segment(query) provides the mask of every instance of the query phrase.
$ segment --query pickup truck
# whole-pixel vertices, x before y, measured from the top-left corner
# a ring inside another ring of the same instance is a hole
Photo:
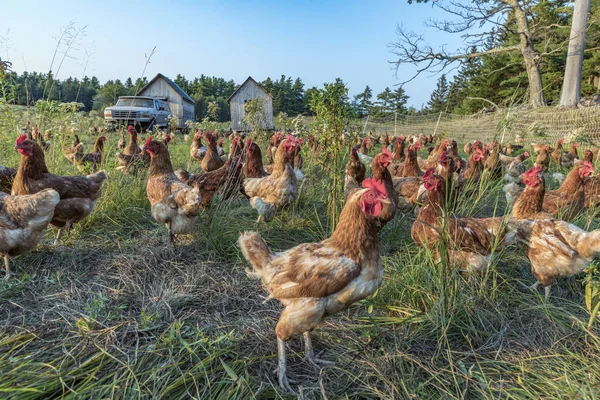
[[[127,125],[132,124],[140,127],[145,130],[150,130],[155,126],[162,128],[166,128],[168,124],[168,119],[171,113],[168,103],[162,99],[154,97],[138,96],[120,96],[115,106],[105,108],[104,113],[105,121],[113,125]]]

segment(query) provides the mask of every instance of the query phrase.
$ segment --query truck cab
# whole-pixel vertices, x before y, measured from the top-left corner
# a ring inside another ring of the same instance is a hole
[[[104,113],[105,121],[113,125],[127,125],[132,124],[140,127],[144,130],[150,130],[157,126],[165,129],[168,125],[168,119],[171,114],[169,106],[166,99],[154,97],[138,96],[120,96],[115,106],[105,108]]]

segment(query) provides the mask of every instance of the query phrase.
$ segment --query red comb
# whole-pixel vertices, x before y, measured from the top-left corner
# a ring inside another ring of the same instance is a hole
[[[286,140],[295,141],[295,138],[290,134],[289,133],[286,137]]]
[[[382,148],[382,153],[388,156],[391,156],[391,152],[385,147]]]
[[[149,136],[146,141],[145,143],[145,147],[146,147],[152,142],[152,138],[153,137]]]
[[[584,163],[584,167],[585,166],[592,169],[594,168],[592,163],[588,161],[584,161],[583,165]]]
[[[246,147],[250,146],[252,142],[252,139],[250,138],[248,138],[245,145],[246,145]]]
[[[19,136],[16,141],[16,145],[18,145],[25,141],[26,139],[27,141],[27,135],[23,134],[24,135]]]
[[[375,191],[379,197],[383,198],[387,198],[387,193],[384,186],[383,182],[372,178],[368,178],[363,181],[362,186],[363,188],[367,188]]]
[[[433,168],[430,168],[426,170],[422,177],[423,180],[425,180],[432,176],[434,173],[435,172]]]

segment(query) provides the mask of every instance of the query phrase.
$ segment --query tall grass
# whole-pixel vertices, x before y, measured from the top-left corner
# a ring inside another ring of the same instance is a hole
[[[268,224],[256,223],[256,213],[241,196],[214,203],[211,209],[201,214],[197,233],[183,239],[175,252],[170,248],[166,230],[151,218],[145,192],[146,173],[128,177],[114,170],[117,134],[109,133],[105,168],[109,175],[103,194],[90,218],[76,226],[59,246],[51,246],[52,228],[41,247],[14,260],[13,269],[17,278],[0,282],[0,397],[14,399],[61,398],[193,398],[210,399],[285,398],[272,372],[276,364],[275,327],[281,307],[273,301],[263,304],[265,293],[257,283],[246,278],[242,259],[235,243],[241,230],[258,230],[274,251],[327,237],[330,230],[327,214],[328,174],[306,155],[305,176],[299,200]],[[289,374],[299,382],[304,398],[516,398],[597,398],[600,384],[600,345],[597,319],[590,318],[599,301],[593,291],[600,281],[594,266],[584,275],[558,281],[550,301],[525,287],[533,283],[527,259],[515,247],[498,253],[485,274],[464,278],[454,266],[436,262],[430,250],[415,246],[410,237],[413,215],[400,215],[379,233],[384,266],[384,285],[375,295],[334,316],[314,332],[315,346],[337,366],[319,371],[303,360],[299,341],[290,341]],[[94,139],[84,132],[97,121],[83,115],[59,116],[54,120],[52,148],[46,155],[50,170],[62,174],[80,173],[62,155],[61,146],[68,144],[69,127],[76,127],[89,151]],[[499,183],[484,179],[471,197],[461,198],[456,211],[459,215],[488,216],[505,214],[506,203]],[[200,167],[190,158],[188,145],[180,136],[169,147],[174,166],[198,172]],[[12,148],[17,132],[11,129],[0,136],[1,163],[15,167],[20,157]],[[600,226],[596,213],[579,216],[575,223],[591,229]],[[20,125],[36,114],[14,111]]]

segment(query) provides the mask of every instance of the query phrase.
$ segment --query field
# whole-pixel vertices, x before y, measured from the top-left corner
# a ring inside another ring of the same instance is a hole
[[[263,302],[266,295],[259,283],[246,278],[246,265],[235,243],[240,231],[258,230],[274,250],[286,249],[300,243],[320,240],[328,236],[326,175],[305,150],[304,182],[299,200],[269,223],[256,223],[256,213],[242,196],[214,204],[208,212],[202,212],[197,234],[183,238],[175,251],[170,247],[166,230],[151,218],[145,190],[146,176],[128,177],[114,170],[118,136],[112,133],[107,141],[108,182],[92,216],[73,230],[58,246],[51,245],[55,229],[49,229],[45,241],[35,250],[13,260],[13,277],[0,283],[0,398],[18,399],[162,398],[235,399],[292,397],[280,391],[275,373],[277,351],[274,329],[281,308],[275,301]],[[385,267],[384,284],[375,295],[334,316],[312,334],[317,351],[323,351],[323,358],[336,361],[336,366],[319,370],[304,360],[300,338],[288,344],[288,375],[298,381],[302,398],[392,399],[513,398],[598,398],[600,394],[600,333],[591,308],[600,301],[595,291],[600,284],[595,266],[579,276],[558,281],[549,300],[525,287],[534,283],[527,258],[515,247],[498,254],[486,275],[464,279],[457,271],[433,262],[430,253],[414,245],[409,234],[414,215],[399,215],[380,232],[381,251]],[[500,182],[488,182],[478,198],[463,199],[458,213],[485,216],[504,214],[506,206]],[[62,155],[61,146],[69,142],[56,121],[55,138],[46,156],[50,171],[60,174],[79,173]],[[174,166],[199,172],[199,165],[189,158],[189,145],[179,136],[169,147]],[[16,166],[20,156],[12,149],[17,129],[0,132],[1,165]],[[590,229],[600,226],[600,218],[585,213],[576,220],[577,225]],[[84,133],[92,122],[81,116],[72,122]],[[6,124],[13,128],[24,122],[20,113]],[[81,137],[89,151],[94,139],[85,132]]]

